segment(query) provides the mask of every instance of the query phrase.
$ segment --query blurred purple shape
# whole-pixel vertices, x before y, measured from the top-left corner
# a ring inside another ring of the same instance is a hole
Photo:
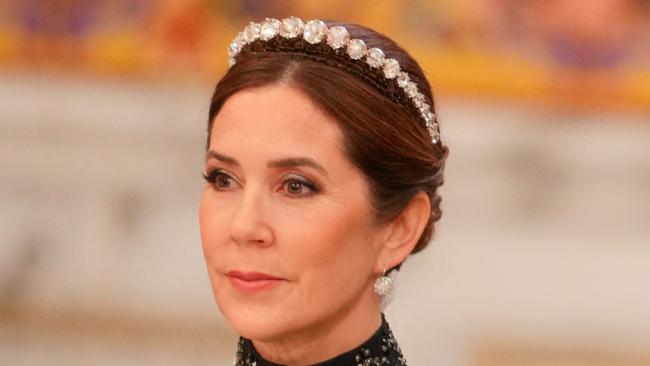
[[[561,36],[553,36],[548,39],[548,44],[550,52],[554,59],[563,65],[579,69],[584,69],[605,68],[612,69],[618,66],[624,62],[627,55],[627,49],[623,43],[614,43],[607,45],[596,45],[569,39]]]
[[[79,37],[83,37],[90,31],[97,22],[98,18],[97,13],[99,1],[75,1],[58,4],[57,2],[44,0],[27,0],[22,2],[16,8],[18,24],[29,34],[38,35],[60,36],[65,35]]]

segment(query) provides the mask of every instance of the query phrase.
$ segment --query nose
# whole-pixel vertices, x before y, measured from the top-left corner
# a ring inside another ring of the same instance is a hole
[[[264,246],[270,245],[273,239],[272,232],[265,213],[265,205],[264,198],[261,194],[251,191],[243,195],[238,205],[233,212],[229,230],[230,238],[236,243],[241,245],[246,244],[252,244]]]

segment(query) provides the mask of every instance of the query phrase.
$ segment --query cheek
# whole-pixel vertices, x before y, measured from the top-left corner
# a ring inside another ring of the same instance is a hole
[[[218,272],[218,269],[222,267],[223,258],[224,246],[226,242],[224,236],[228,234],[225,228],[226,224],[222,212],[216,208],[216,203],[214,193],[210,187],[206,187],[201,198],[199,208],[199,220],[201,243],[207,267],[208,274],[213,291],[214,296],[218,306],[224,315],[231,306],[228,306],[227,297],[223,295],[226,283],[223,275]]]
[[[293,230],[278,230],[277,233],[284,233],[286,240],[279,239],[279,243],[286,243],[286,251],[282,250],[284,258],[292,258],[294,269],[299,278],[300,292],[303,301],[310,306],[346,300],[363,291],[372,271],[374,254],[371,245],[369,221],[364,213],[357,209],[333,207],[335,209],[317,210],[318,216],[305,215],[299,219],[300,225],[295,225]],[[331,296],[334,292],[341,296]],[[292,233],[290,239],[287,233]]]
[[[201,198],[199,208],[199,222],[201,242],[205,258],[209,262],[211,262],[221,243],[223,243],[223,235],[228,232],[225,230],[225,223],[222,217],[223,213],[217,209],[215,199],[214,201],[213,193],[208,186],[204,191]]]
[[[201,198],[199,208],[199,224],[201,239],[201,243],[205,254],[207,255],[206,250],[209,245],[210,239],[212,236],[212,228],[209,223],[213,221],[212,218],[213,213],[210,209],[206,190],[204,191]]]

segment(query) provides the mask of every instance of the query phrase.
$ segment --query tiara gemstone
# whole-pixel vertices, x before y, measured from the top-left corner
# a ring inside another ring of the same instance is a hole
[[[360,59],[367,54],[367,48],[364,41],[359,39],[353,39],[348,42],[347,53],[349,57],[356,60]]]
[[[413,95],[412,99],[416,106],[419,108],[424,104],[424,95],[418,91]]]
[[[231,58],[235,57],[241,50],[241,49],[245,44],[244,37],[242,32],[240,32],[231,43],[228,51],[230,59]]]
[[[440,139],[440,133],[438,124],[432,124],[426,127],[432,139],[433,144],[436,144]]]
[[[378,68],[382,66],[384,61],[384,54],[382,50],[378,48],[372,48],[367,51],[367,56],[366,60],[367,64],[374,68]]]
[[[339,26],[335,26],[329,28],[327,32],[327,44],[334,49],[338,49],[346,45],[349,40],[349,34],[345,27]]]
[[[410,80],[408,74],[402,71],[400,71],[397,76],[397,82],[399,87],[404,88],[406,85]]]
[[[257,23],[251,22],[244,30],[244,37],[243,37],[246,43],[251,43],[260,38],[260,33],[261,27],[259,23]]]
[[[276,19],[265,18],[267,19],[261,24],[260,35],[260,39],[265,40],[269,40],[276,36],[279,32],[281,26],[281,22]]]
[[[417,85],[413,82],[412,81],[408,81],[405,86],[404,89],[407,95],[412,99],[413,99],[418,91],[417,89]]]
[[[280,35],[285,38],[295,38],[303,33],[304,25],[303,21],[299,17],[292,16],[282,20],[282,24],[280,30]]]
[[[398,74],[400,71],[400,66],[398,61],[392,58],[389,58],[383,61],[383,71],[386,78],[391,79],[395,78]]]
[[[315,44],[320,42],[326,36],[327,28],[326,24],[320,20],[310,20],[305,24],[303,32],[303,38],[311,44]]]

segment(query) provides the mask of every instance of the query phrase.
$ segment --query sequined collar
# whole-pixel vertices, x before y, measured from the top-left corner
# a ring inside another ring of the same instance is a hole
[[[331,359],[317,364],[313,366],[380,366],[406,366],[407,363],[392,333],[383,313],[382,314],[382,323],[378,330],[365,342],[354,349],[339,355]],[[238,346],[234,366],[283,366],[264,359],[258,354],[250,340],[240,337],[238,342]]]

